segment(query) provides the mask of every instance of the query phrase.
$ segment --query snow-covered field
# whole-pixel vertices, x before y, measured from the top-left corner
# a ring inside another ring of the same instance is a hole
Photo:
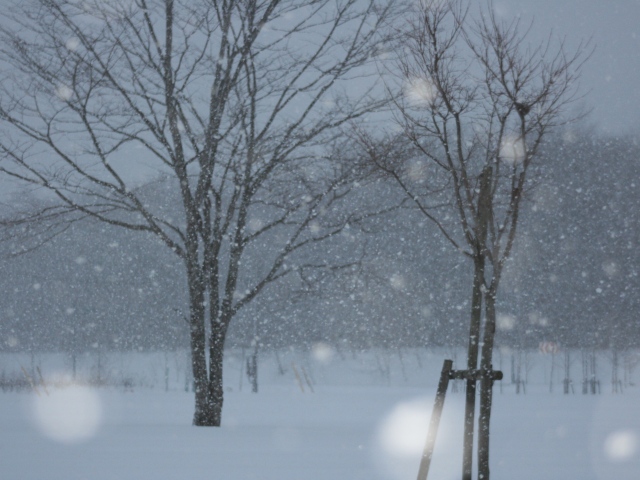
[[[68,359],[56,356],[33,358],[46,380],[36,393],[29,391],[0,393],[0,478],[10,480],[141,479],[300,480],[415,479],[440,367],[450,352],[368,352],[341,356],[322,349],[315,354],[264,354],[260,363],[260,392],[252,394],[246,379],[241,379],[243,360],[239,351],[229,355],[226,362],[226,395],[223,424],[220,429],[191,427],[193,394],[184,391],[184,370],[178,355],[109,356],[100,360],[105,376],[134,378],[135,384],[95,388],[69,384]],[[526,394],[516,395],[506,367],[503,389],[496,385],[492,431],[492,475],[493,479],[597,480],[637,480],[640,476],[640,388],[627,384],[623,394],[613,394],[605,355],[600,362],[601,395],[563,395],[560,382],[549,393],[550,357],[531,353],[528,363],[529,381]],[[463,396],[460,389],[448,393],[430,479],[460,479]],[[0,355],[0,372],[30,371],[30,357]],[[77,378],[96,370],[85,358]],[[577,384],[579,364],[574,367]],[[558,365],[553,375],[560,377]]]

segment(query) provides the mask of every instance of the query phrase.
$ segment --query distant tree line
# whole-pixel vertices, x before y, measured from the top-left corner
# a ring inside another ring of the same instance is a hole
[[[505,272],[504,293],[499,303],[497,344],[517,348],[535,348],[543,341],[557,342],[561,348],[640,348],[640,253],[637,248],[640,229],[638,203],[640,146],[636,137],[606,137],[581,128],[562,131],[545,141],[534,188],[524,200],[521,232]],[[261,301],[242,312],[229,334],[228,346],[249,346],[256,335],[264,348],[311,345],[322,341],[345,349],[375,347],[397,348],[430,345],[464,345],[468,307],[468,282],[471,272],[436,232],[425,235],[424,220],[408,207],[388,216],[371,219],[364,230],[355,228],[338,238],[328,252],[345,255],[365,244],[365,255],[352,267],[307,284],[297,280],[270,288]],[[173,256],[130,233],[93,222],[78,223],[31,254],[2,260],[0,325],[1,351],[49,350],[60,351],[187,349],[188,334],[185,292],[176,287],[187,280]],[[371,200],[394,197],[394,190],[378,181],[361,194]]]

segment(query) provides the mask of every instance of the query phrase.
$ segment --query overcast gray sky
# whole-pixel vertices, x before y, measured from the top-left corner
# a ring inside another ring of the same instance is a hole
[[[583,39],[591,38],[596,48],[592,57],[585,66],[582,79],[584,90],[589,92],[582,106],[593,110],[587,121],[602,131],[610,133],[640,133],[640,0],[492,0],[497,12],[508,18],[519,15],[525,24],[534,19],[534,26],[531,32],[531,39],[544,39],[552,29],[556,36],[566,38],[567,44],[574,47]],[[0,5],[10,5],[14,0],[0,0]],[[484,0],[479,0],[476,4],[483,4]]]
[[[597,48],[584,69],[582,83],[589,92],[584,102],[585,106],[594,109],[588,118],[589,123],[608,133],[640,133],[640,0],[494,0],[494,5],[498,12],[507,16],[519,15],[527,22],[534,18],[533,36],[541,38],[552,28],[556,35],[565,37],[569,45],[576,46],[581,39],[591,38]]]

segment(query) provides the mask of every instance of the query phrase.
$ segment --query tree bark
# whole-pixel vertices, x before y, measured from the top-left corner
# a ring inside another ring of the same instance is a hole
[[[481,366],[480,409],[478,423],[478,478],[482,480],[489,480],[490,476],[489,459],[490,421],[492,404],[493,382],[493,377],[492,356],[495,336],[496,314],[495,307],[496,289],[492,287],[485,293],[485,322],[482,351]]]
[[[483,255],[478,255],[475,260],[474,265],[474,275],[472,295],[472,302],[470,326],[467,363],[467,370],[477,370],[480,331],[482,312],[482,287],[484,279],[485,259]],[[476,379],[468,379],[466,387],[465,414],[463,456],[463,480],[471,480],[472,474],[473,447],[475,416],[476,384]]]
[[[224,327],[221,323],[216,323],[212,322],[212,329],[209,348],[209,371],[208,386],[209,412],[211,424],[207,426],[221,426],[221,417],[224,398],[223,383],[223,368],[224,346],[226,334]]]
[[[220,413],[222,406],[222,374],[220,366],[219,379],[219,397],[212,396],[212,379],[214,372],[214,366],[218,357],[210,342],[209,357],[209,369],[207,363],[205,320],[205,292],[201,274],[194,265],[188,265],[188,274],[190,309],[190,342],[195,395],[195,408],[193,420],[193,426],[220,426]],[[222,349],[220,349],[219,356],[220,365],[222,359]]]
[[[481,328],[483,293],[485,282],[486,244],[488,229],[488,224],[491,214],[491,186],[492,170],[491,166],[486,166],[480,177],[480,191],[478,197],[477,212],[476,237],[474,263],[474,273],[472,297],[472,309],[470,325],[467,370],[477,370],[480,332]],[[467,379],[463,457],[463,480],[471,480],[472,470],[475,406],[477,379]]]
[[[204,312],[202,301],[198,302],[192,299],[191,304],[190,327],[190,341],[192,366],[195,394],[195,409],[193,421],[193,425],[198,426],[207,426],[211,424],[211,416],[208,398],[207,371],[207,365],[205,345]],[[204,297],[196,294],[196,298],[202,298]]]

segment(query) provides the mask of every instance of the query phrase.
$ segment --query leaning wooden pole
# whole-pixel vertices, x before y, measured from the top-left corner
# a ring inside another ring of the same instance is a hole
[[[437,433],[441,417],[450,376],[452,370],[453,360],[444,360],[440,378],[436,394],[433,411],[431,416],[427,438],[422,456],[418,474],[417,480],[426,480],[434,450]]]

